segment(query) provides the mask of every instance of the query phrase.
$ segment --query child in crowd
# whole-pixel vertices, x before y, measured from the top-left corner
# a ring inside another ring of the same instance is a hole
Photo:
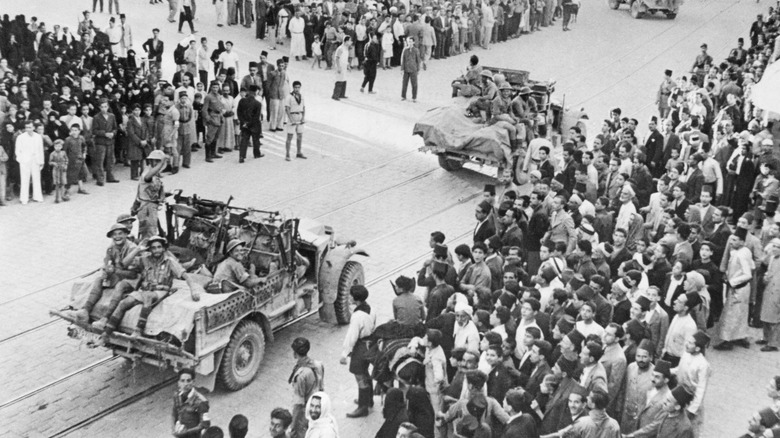
[[[60,203],[61,201],[67,201],[70,199],[65,189],[65,185],[67,182],[68,157],[63,148],[64,141],[60,139],[56,139],[53,144],[54,149],[51,153],[49,159],[49,163],[52,171],[53,183],[55,187],[55,203]]]
[[[381,42],[382,46],[384,65],[383,63],[383,70],[385,70],[392,67],[390,65],[393,54],[393,39],[392,28],[387,27],[384,31]]]
[[[313,70],[315,63],[320,70],[321,68],[322,48],[319,35],[315,35],[314,40],[311,47],[312,50],[313,60],[311,67]]]

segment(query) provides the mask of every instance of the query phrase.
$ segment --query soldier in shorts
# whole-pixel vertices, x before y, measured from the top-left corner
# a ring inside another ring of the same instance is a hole
[[[200,301],[202,288],[191,275],[187,273],[175,257],[167,251],[168,243],[163,237],[155,236],[143,242],[131,251],[125,258],[124,264],[131,265],[131,269],[140,274],[141,278],[138,288],[121,301],[109,318],[94,322],[93,327],[97,329],[104,329],[103,339],[107,340],[111,333],[118,328],[126,312],[137,305],[143,305],[136,327],[133,332],[133,337],[140,337],[145,329],[148,316],[157,304],[176,290],[172,288],[174,279],[184,279],[190,289],[192,301]],[[128,287],[128,283],[119,283],[118,288]],[[144,249],[148,250],[141,254]]]
[[[286,161],[290,161],[290,149],[293,136],[297,134],[296,146],[297,148],[296,158],[307,159],[302,153],[302,149],[303,129],[305,121],[305,106],[303,98],[300,92],[301,86],[301,81],[293,81],[293,90],[285,101],[285,109],[289,123],[286,128],[287,132],[286,147]]]

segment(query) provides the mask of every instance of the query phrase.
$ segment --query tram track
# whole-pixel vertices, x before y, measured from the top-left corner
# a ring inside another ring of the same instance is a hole
[[[418,153],[417,148],[390,158],[380,163],[345,176],[296,195],[275,201],[263,208],[269,210],[290,202],[301,199],[305,197],[349,180],[386,167],[398,161]],[[96,269],[86,274],[81,274],[12,298],[4,301],[0,301],[0,308],[57,287],[61,286],[92,274]],[[339,208],[339,210],[363,200],[372,198],[391,189],[399,187],[415,181],[420,178],[431,174],[439,168],[434,168],[388,187],[381,189],[376,192],[366,196],[358,201],[354,201]],[[9,339],[18,335],[13,335],[0,340],[0,344]],[[323,217],[332,212],[328,212],[318,217]]]
[[[383,187],[359,198],[346,203],[319,215],[313,217],[313,219],[320,219],[371,199],[391,191],[405,186],[426,178],[441,170],[437,167],[415,175],[394,184]],[[360,171],[338,180],[313,189],[289,199],[272,204],[269,208],[273,208],[287,202],[305,197],[318,192],[326,188],[364,174],[369,171],[378,169],[384,167],[397,160],[409,155],[409,153],[405,153],[370,168]],[[18,297],[0,303],[0,308],[6,305],[19,301],[24,298],[64,285],[93,274],[97,270],[93,270],[88,273],[76,276]],[[17,338],[31,334],[46,327],[64,322],[59,319],[54,319],[25,329],[7,336],[0,338],[0,346]]]
[[[177,377],[171,377],[154,384],[89,416],[63,428],[48,437],[53,438],[58,438],[71,435],[111,414],[120,410],[175,384]],[[65,382],[80,374],[88,372],[98,367],[114,361],[120,356],[109,356],[75,372],[47,384],[35,390],[0,405],[0,413],[4,409],[29,398],[57,385]],[[430,257],[430,252],[425,252],[384,272],[378,276],[366,282],[366,287],[371,287],[389,279],[400,272],[404,271]],[[472,231],[470,229],[447,241],[449,243],[458,242],[470,235]],[[426,220],[432,216],[428,216],[418,220],[408,227]],[[287,326],[282,326],[279,331]],[[441,211],[436,213],[441,214]]]

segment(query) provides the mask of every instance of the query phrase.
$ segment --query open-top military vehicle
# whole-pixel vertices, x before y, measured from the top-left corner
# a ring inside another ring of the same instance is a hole
[[[613,9],[618,9],[621,4],[629,4],[629,14],[634,18],[638,19],[643,17],[647,14],[654,14],[658,12],[665,14],[667,18],[672,19],[676,18],[680,7],[684,1],[680,0],[608,0],[609,7]]]
[[[229,390],[237,390],[249,384],[257,374],[267,341],[273,341],[273,332],[318,312],[324,321],[347,324],[351,315],[349,290],[352,285],[364,283],[364,274],[361,259],[368,255],[352,241],[342,242],[336,240],[332,228],[307,219],[285,218],[278,212],[236,207],[227,202],[211,201],[194,196],[184,197],[179,191],[167,199],[165,205],[165,227],[170,250],[208,292],[198,302],[193,301],[186,281],[174,280],[173,288],[177,290],[158,303],[149,316],[143,336],[130,336],[139,316],[140,305],[127,311],[118,330],[104,338],[103,346],[126,358],[162,367],[195,368],[198,385],[211,389],[217,379]],[[250,289],[212,284],[212,274],[223,257],[224,248],[231,238],[245,241],[248,254],[244,261],[247,268],[254,265],[256,275],[265,279],[261,284]],[[96,339],[101,331],[78,321],[60,309],[50,313],[73,323],[69,330],[70,336]],[[95,273],[78,281],[73,287],[70,308],[77,309],[83,305],[91,285],[101,273]],[[94,322],[105,315],[112,290],[106,290],[89,318]]]
[[[511,174],[507,177],[504,171],[504,164],[507,160],[504,151],[510,144],[506,130],[489,124],[477,123],[465,115],[467,108],[477,97],[459,97],[449,105],[430,109],[413,127],[413,135],[418,135],[423,139],[424,145],[418,149],[422,152],[430,152],[437,155],[440,167],[448,171],[459,171],[465,163],[473,163],[497,168],[497,178],[505,183],[507,178],[519,185],[523,184],[526,174],[521,170],[526,148],[517,149],[511,158]],[[583,109],[578,111],[568,109],[561,103],[552,98],[555,88],[555,81],[537,81],[530,79],[528,71],[484,66],[481,71],[489,71],[494,75],[501,75],[513,88],[513,97],[525,87],[530,88],[532,97],[536,104],[536,112],[534,116],[534,126],[546,125],[548,134],[552,142],[559,141],[562,133],[567,133],[570,126],[579,126],[585,133],[585,124],[583,120],[588,118]]]

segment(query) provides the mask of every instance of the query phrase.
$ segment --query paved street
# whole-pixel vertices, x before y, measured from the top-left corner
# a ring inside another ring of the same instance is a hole
[[[202,151],[195,154],[193,168],[164,179],[166,190],[178,188],[211,199],[235,198],[234,205],[280,210],[289,216],[310,217],[333,226],[339,236],[353,238],[372,255],[365,267],[367,281],[382,279],[371,290],[370,302],[384,320],[391,316],[388,275],[413,274],[420,262],[398,269],[427,254],[429,232],[443,230],[454,245],[465,240],[474,223],[473,206],[490,170],[449,173],[438,167],[435,157],[415,152],[419,142],[410,135],[413,123],[429,108],[450,102],[449,83],[468,63],[468,54],[431,62],[421,75],[418,103],[400,102],[400,71],[378,71],[376,96],[358,93],[361,72],[350,72],[346,101],[336,103],[329,99],[335,74],[292,61],[291,79],[301,80],[307,105],[307,121],[304,145],[308,160],[284,161],[284,133],[264,135],[265,158],[238,165],[238,152],[229,153],[215,164],[205,164]],[[0,206],[0,266],[4,281],[0,299],[0,417],[2,437],[48,437],[170,376],[143,365],[134,369],[122,359],[112,360],[7,407],[6,402],[106,358],[111,354],[66,337],[66,324],[50,319],[47,310],[67,306],[72,280],[98,267],[107,243],[105,232],[118,214],[128,211],[137,187],[129,181],[129,168],[119,167],[121,183],[98,187],[88,184],[89,196],[74,195],[72,202],[56,205],[49,197],[44,204]],[[655,90],[665,68],[688,71],[701,43],[706,41],[714,58],[719,61],[746,31],[757,13],[766,11],[766,3],[730,0],[688,0],[675,21],[658,16],[634,21],[624,7],[614,12],[603,1],[584,3],[572,32],[563,33],[558,26],[477,52],[483,65],[529,70],[533,79],[556,79],[556,97],[572,108],[585,107],[590,117],[589,131],[594,132],[613,106],[641,121],[640,135],[644,135],[644,122],[654,111]],[[313,317],[277,333],[275,343],[269,346],[258,379],[239,393],[218,391],[209,395],[213,422],[225,428],[232,414],[242,413],[250,419],[250,436],[263,436],[273,407],[289,405],[290,393],[286,381],[293,364],[289,344],[296,335],[312,339],[312,356],[325,362],[327,387],[343,437],[372,437],[381,423],[381,408],[362,421],[345,419],[356,393],[354,380],[337,360],[345,329],[326,324]],[[707,353],[714,371],[706,399],[705,438],[731,437],[743,434],[750,414],[768,403],[763,390],[768,378],[777,373],[779,353],[759,353],[755,348]],[[170,429],[171,385],[70,435],[81,437],[164,437]],[[164,68],[170,80],[173,47],[182,37],[166,19],[167,3],[152,6],[145,0],[119,0],[133,30],[136,48],[159,26],[166,48]],[[216,28],[211,2],[200,2],[195,27],[215,45],[218,39],[234,41],[243,67],[269,45],[254,39],[254,30],[241,27]],[[33,15],[46,22],[76,26],[77,15],[89,2],[50,0],[2,0],[3,13]],[[281,46],[270,54],[270,61],[287,54],[288,46]],[[108,14],[96,14],[95,25],[106,26]]]

